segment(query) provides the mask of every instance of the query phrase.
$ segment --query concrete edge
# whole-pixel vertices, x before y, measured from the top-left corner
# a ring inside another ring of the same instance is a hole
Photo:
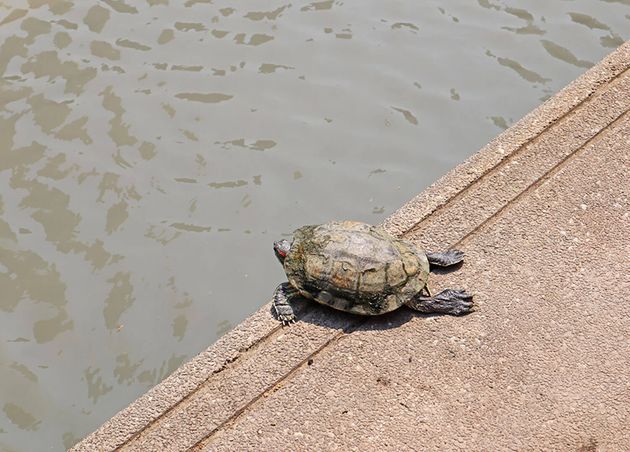
[[[269,302],[261,308],[209,347],[181,366],[167,378],[120,411],[95,431],[74,446],[71,450],[76,451],[111,450],[119,447],[130,441],[148,425],[161,417],[216,374],[220,373],[225,367],[238,359],[241,354],[247,351],[282,326],[271,316]],[[148,413],[147,407],[152,407]]]
[[[444,207],[456,196],[521,149],[557,121],[570,113],[595,93],[597,89],[627,69],[624,63],[630,55],[630,41],[627,41],[586,72],[529,113],[508,129],[503,132],[476,153],[454,168],[405,204],[386,219],[383,224],[389,231],[397,235],[402,235],[415,228],[423,221],[436,211]],[[406,212],[413,212],[414,216],[410,217]]]
[[[487,173],[517,152],[552,124],[568,114],[595,93],[598,88],[627,69],[624,62],[630,59],[630,42],[629,40],[596,65],[497,137],[475,154],[453,169],[386,219],[383,225],[393,234],[402,235],[416,228],[433,213],[445,207],[455,198]],[[271,315],[269,302],[215,343],[180,367],[168,377],[115,415],[71,449],[77,451],[90,450],[109,450],[122,446],[137,435],[149,424],[157,420],[231,363],[281,327]],[[411,217],[408,212],[415,213]]]

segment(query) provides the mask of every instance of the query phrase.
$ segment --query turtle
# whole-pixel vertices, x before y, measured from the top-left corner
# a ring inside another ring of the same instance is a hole
[[[274,241],[274,253],[284,268],[288,281],[277,286],[273,295],[272,305],[277,318],[285,325],[296,321],[289,300],[299,294],[306,298],[342,311],[367,316],[384,314],[405,305],[419,312],[462,315],[471,311],[473,303],[472,296],[461,289],[446,289],[435,295],[431,294],[427,283],[430,267],[448,267],[461,263],[465,257],[463,251],[452,249],[442,252],[427,253],[411,242],[396,238],[381,227],[355,221],[335,221],[322,224],[304,226],[294,231],[292,243],[285,239]]]

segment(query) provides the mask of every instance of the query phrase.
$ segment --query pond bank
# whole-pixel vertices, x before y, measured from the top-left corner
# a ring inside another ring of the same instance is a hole
[[[476,312],[463,318],[421,316],[405,308],[380,318],[357,318],[312,304],[298,303],[298,323],[284,329],[272,318],[267,305],[83,440],[72,450],[182,450],[195,447],[201,450],[288,449],[503,449],[624,449],[630,442],[630,394],[626,372],[630,365],[630,283],[628,275],[630,128],[630,46],[628,42],[396,212],[384,223],[388,230],[432,249],[459,247],[468,254],[463,268],[447,275],[433,275],[432,286],[464,287],[475,294]]]

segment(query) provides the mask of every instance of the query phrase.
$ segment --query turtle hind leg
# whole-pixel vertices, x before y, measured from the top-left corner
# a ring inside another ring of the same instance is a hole
[[[459,250],[448,250],[444,252],[432,253],[426,253],[429,262],[432,266],[443,267],[447,267],[452,266],[458,264],[462,262],[464,258],[464,253]]]
[[[296,294],[296,290],[287,282],[279,284],[274,292],[272,304],[274,310],[277,318],[279,320],[285,325],[295,322],[296,318],[292,307],[289,302],[290,297]]]
[[[471,311],[473,304],[472,300],[473,296],[462,290],[454,289],[446,289],[434,296],[425,296],[420,293],[404,304],[415,310],[424,313],[446,314],[458,316],[466,314]]]

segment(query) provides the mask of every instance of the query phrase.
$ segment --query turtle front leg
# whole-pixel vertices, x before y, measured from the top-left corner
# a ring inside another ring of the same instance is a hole
[[[455,289],[446,289],[434,296],[425,296],[420,293],[406,303],[406,305],[413,309],[423,313],[431,313],[455,315],[456,316],[467,314],[471,311],[473,304],[472,300],[473,296],[467,293],[463,290]]]
[[[274,293],[272,304],[276,314],[277,319],[281,321],[285,326],[295,321],[296,317],[295,317],[292,306],[288,303],[291,296],[295,295],[296,291],[287,281],[277,286]]]
[[[464,257],[464,253],[459,250],[448,250],[444,252],[430,253],[426,253],[429,263],[433,266],[442,267],[446,267],[455,265],[463,261]]]

